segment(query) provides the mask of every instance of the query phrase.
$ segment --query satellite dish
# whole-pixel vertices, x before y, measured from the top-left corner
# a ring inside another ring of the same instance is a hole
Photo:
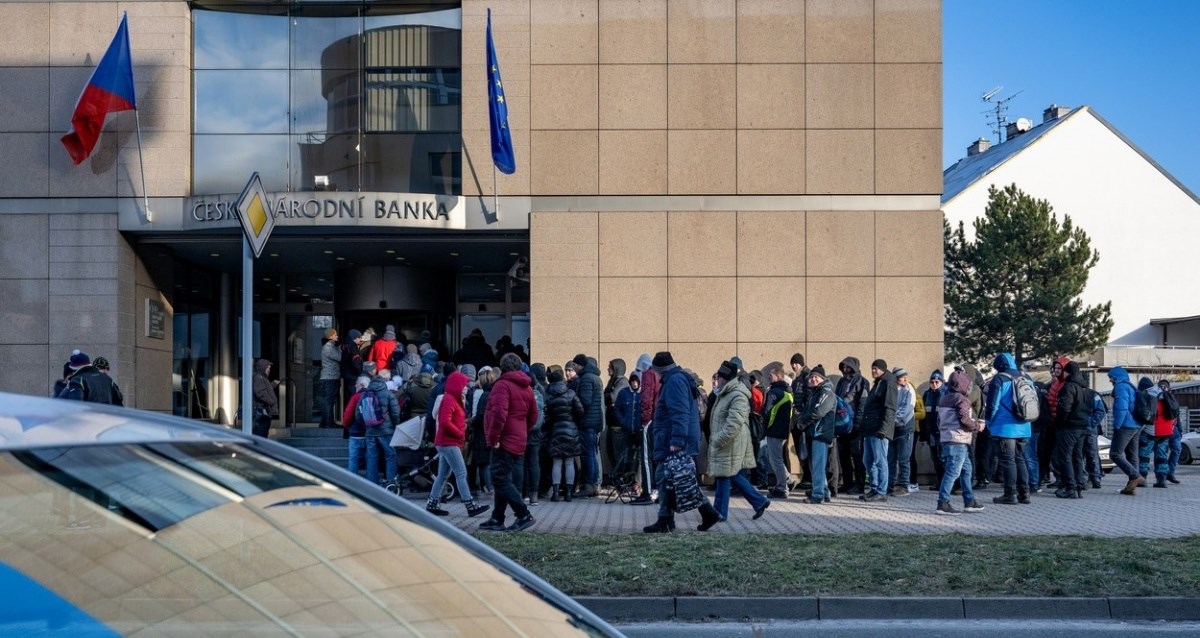
[[[1016,122],[1016,126],[1018,131],[1022,132],[1026,132],[1032,129],[1033,123],[1030,119],[1026,118],[1018,118]]]

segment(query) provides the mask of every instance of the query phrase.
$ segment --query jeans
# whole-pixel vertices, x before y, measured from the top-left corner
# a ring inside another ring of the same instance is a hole
[[[715,477],[715,491],[713,499],[713,506],[722,518],[727,518],[731,489],[731,485],[735,485],[753,509],[757,509],[767,502],[766,498],[750,484],[745,470],[742,470],[732,477]]]
[[[1004,487],[1004,496],[1011,496],[1015,493],[1023,495],[1029,493],[1030,489],[1025,449],[1026,439],[1022,438],[1008,438],[992,437],[991,444],[998,447]]]
[[[1037,490],[1040,485],[1039,443],[1041,436],[1041,430],[1034,428],[1025,448],[1025,461],[1027,468],[1028,481],[1032,491]]]
[[[465,504],[474,500],[467,482],[466,468],[461,448],[454,446],[437,446],[438,458],[438,472],[431,489],[430,496],[430,502],[440,498],[445,484],[449,477],[450,473],[454,474],[460,498]]]
[[[272,417],[268,416],[253,416],[252,430],[252,434],[264,438],[268,438],[269,436],[270,428]]]
[[[535,502],[537,499],[541,477],[540,455],[541,443],[539,442],[531,445],[527,444],[524,459],[524,468],[522,484],[522,495],[528,497]]]
[[[1057,436],[1056,453],[1058,470],[1061,476],[1060,487],[1069,490],[1080,490],[1087,480],[1084,470],[1083,450],[1087,432],[1084,428],[1058,429]]]
[[[788,483],[789,473],[783,459],[783,454],[786,443],[786,439],[766,437],[766,448],[768,461],[771,471],[774,475],[774,484],[773,489],[787,493],[788,488]]]
[[[396,450],[390,446],[390,437],[379,435],[367,435],[366,440],[366,466],[367,480],[373,483],[379,484],[379,453],[383,453],[385,460],[386,479],[388,483],[395,483],[398,471]]]
[[[552,465],[551,482],[552,486],[558,486],[561,479],[561,484],[565,486],[568,493],[570,492],[575,480],[575,465],[577,457],[557,457],[553,458]]]
[[[1177,420],[1172,434],[1169,439],[1169,452],[1168,467],[1170,475],[1174,475],[1179,462],[1182,450],[1182,434],[1180,422]]]
[[[654,473],[655,479],[654,483],[655,487],[658,491],[658,516],[660,519],[667,518],[674,518],[668,502],[667,492],[662,487],[664,484],[667,471],[666,462],[655,462]]]
[[[830,444],[813,439],[811,443],[811,456],[810,461],[812,481],[812,498],[822,500],[829,496],[826,472],[826,467],[829,456]]]
[[[964,505],[970,505],[975,499],[972,488],[973,484],[972,480],[973,468],[969,453],[969,448],[966,444],[944,443],[940,446],[942,462],[945,468],[945,472],[939,487],[938,496],[938,503],[948,503],[954,482],[961,477],[961,486]]]
[[[596,430],[589,428],[579,428],[582,445],[582,483],[597,487],[600,483],[600,470],[598,460],[598,434]]]
[[[889,479],[888,472],[888,453],[889,443],[888,439],[877,436],[868,436],[863,438],[863,463],[867,470],[869,485],[870,489],[880,494],[886,494]]]
[[[1129,479],[1136,479],[1140,477],[1138,470],[1139,456],[1138,444],[1140,429],[1136,428],[1120,428],[1115,430],[1110,449],[1110,457],[1120,471],[1124,473]]]
[[[512,507],[515,517],[520,518],[528,517],[530,513],[513,481],[514,470],[519,464],[523,464],[523,456],[511,454],[502,448],[493,448],[491,452],[490,471],[491,478],[495,491],[493,520],[503,523],[508,508]]]
[[[1084,450],[1085,474],[1088,479],[1094,483],[1099,483],[1103,476],[1099,454],[1098,445],[1098,432],[1089,430],[1084,438]]]
[[[898,427],[895,431],[894,437],[888,449],[889,487],[898,487],[906,491],[910,482],[911,468],[910,464],[913,444],[914,432],[911,427],[905,428]]]
[[[1169,458],[1170,436],[1156,436],[1152,438],[1152,449],[1154,460],[1154,470],[1158,483],[1164,481],[1166,477],[1170,473]]]
[[[351,473],[358,474],[360,465],[364,465],[367,448],[367,442],[365,437],[351,437],[348,441],[348,469]]]
[[[321,415],[320,427],[333,427],[337,418],[336,414],[338,397],[338,391],[341,384],[340,379],[321,379],[319,383]]]

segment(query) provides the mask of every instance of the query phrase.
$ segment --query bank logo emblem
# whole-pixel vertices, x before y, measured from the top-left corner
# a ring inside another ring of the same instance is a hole
[[[255,257],[259,257],[274,227],[274,217],[269,211],[269,205],[258,174],[256,171],[245,186],[236,203],[236,208],[244,231],[250,243]]]

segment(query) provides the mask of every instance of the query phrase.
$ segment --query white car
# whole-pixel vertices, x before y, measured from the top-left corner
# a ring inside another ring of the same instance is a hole
[[[1182,447],[1180,457],[1180,464],[1192,464],[1196,459],[1200,459],[1200,433],[1194,432],[1190,432],[1182,435]]]
[[[0,635],[283,635],[620,636],[619,632],[570,598],[495,551],[403,499],[339,468],[287,446],[216,426],[140,411],[0,393],[0,591]]]

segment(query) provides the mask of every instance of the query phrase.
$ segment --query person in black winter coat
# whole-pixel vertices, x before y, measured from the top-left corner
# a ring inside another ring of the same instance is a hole
[[[765,419],[765,444],[769,466],[774,476],[774,484],[768,492],[768,497],[776,499],[787,499],[790,474],[784,460],[787,442],[790,432],[793,399],[790,386],[784,377],[783,363],[775,361],[764,366],[762,373],[769,383],[763,406],[763,412]]]
[[[571,362],[576,370],[578,384],[576,392],[584,408],[584,416],[578,425],[583,445],[581,458],[583,475],[578,495],[588,497],[597,495],[600,481],[600,465],[598,455],[598,436],[604,425],[604,412],[603,383],[600,377],[600,370],[595,359],[579,353]]]
[[[842,376],[838,381],[835,388],[835,394],[850,404],[854,411],[854,430],[849,434],[836,436],[838,463],[841,473],[841,485],[836,490],[850,494],[863,494],[866,471],[863,461],[863,443],[860,431],[864,405],[870,386],[860,372],[860,363],[856,357],[847,357],[839,363],[839,370]]]
[[[1060,391],[1055,414],[1055,428],[1057,435],[1054,461],[1057,474],[1063,478],[1055,495],[1061,498],[1082,498],[1081,492],[1087,479],[1084,469],[1084,446],[1087,429],[1093,408],[1093,391],[1089,389],[1078,364],[1072,360],[1064,368],[1065,382]]]
[[[571,500],[576,461],[582,452],[582,441],[577,425],[585,416],[584,408],[578,396],[566,386],[561,370],[552,369],[547,377],[550,383],[546,394],[545,421],[550,432],[549,449],[552,458],[551,483],[551,501],[559,501],[559,487],[561,478],[567,502]]]
[[[869,491],[863,495],[863,499],[870,502],[885,501],[889,479],[888,456],[888,446],[894,434],[896,408],[897,404],[897,383],[884,360],[878,359],[872,363],[871,372],[874,382],[865,402],[860,426],[863,440],[863,463],[868,469],[870,480]]]

